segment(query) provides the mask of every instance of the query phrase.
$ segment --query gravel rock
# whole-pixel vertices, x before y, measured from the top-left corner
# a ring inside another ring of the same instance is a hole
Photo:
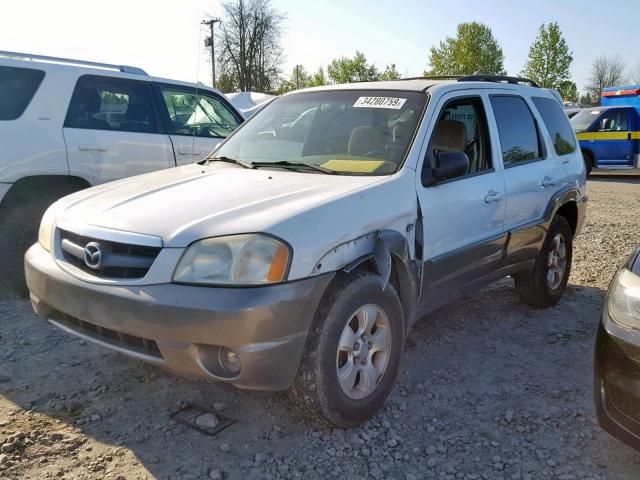
[[[397,385],[380,413],[360,427],[349,430],[331,429],[301,419],[272,393],[244,391],[182,379],[154,367],[99,349],[44,324],[34,316],[28,301],[0,291],[0,375],[7,378],[0,389],[0,478],[133,480],[146,478],[256,480],[351,478],[397,480],[630,480],[640,478],[639,455],[615,442],[597,426],[592,397],[592,364],[594,343],[604,292],[616,269],[640,241],[640,179],[605,180],[594,177],[588,182],[589,207],[582,233],[575,241],[572,273],[565,296],[557,306],[539,311],[519,303],[510,278],[476,290],[420,320],[410,333]],[[175,420],[172,413],[188,405],[212,405],[211,412],[200,415],[198,424],[206,428],[218,425],[220,411],[237,421],[212,437]]]

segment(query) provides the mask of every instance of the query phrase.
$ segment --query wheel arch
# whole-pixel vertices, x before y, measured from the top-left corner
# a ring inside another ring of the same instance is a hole
[[[13,202],[26,197],[41,196],[46,195],[58,198],[91,186],[88,181],[80,177],[64,175],[39,175],[20,178],[9,189],[3,198],[0,204],[0,210]]]
[[[405,236],[395,230],[379,230],[342,245],[349,245],[353,252],[357,252],[357,256],[346,263],[337,267],[336,271],[349,275],[359,272],[367,272],[380,275],[394,287],[401,301],[405,323],[405,333],[415,324],[419,291],[419,271],[415,262],[411,257],[408,241]],[[340,245],[324,256],[319,265],[323,262],[332,261],[331,252],[335,255],[335,260],[339,258]],[[360,243],[359,248],[353,248]],[[385,261],[385,257],[391,261]]]

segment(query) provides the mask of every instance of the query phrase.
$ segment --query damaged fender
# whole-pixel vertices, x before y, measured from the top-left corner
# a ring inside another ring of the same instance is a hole
[[[418,301],[420,280],[420,272],[410,254],[407,240],[401,233],[391,230],[383,230],[367,234],[339,245],[324,255],[316,265],[314,269],[315,275],[332,271],[341,271],[349,273],[355,270],[366,262],[372,262],[378,274],[383,278],[383,290],[390,280],[393,270],[397,281],[404,314],[408,329],[413,325]]]

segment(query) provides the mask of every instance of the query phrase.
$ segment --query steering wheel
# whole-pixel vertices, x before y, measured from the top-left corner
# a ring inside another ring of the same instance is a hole
[[[372,150],[368,152],[364,155],[364,156],[368,158],[375,158],[382,159],[386,156],[386,152],[382,150]]]

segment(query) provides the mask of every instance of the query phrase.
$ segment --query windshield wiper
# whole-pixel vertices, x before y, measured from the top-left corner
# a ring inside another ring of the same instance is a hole
[[[281,160],[282,161],[270,162],[252,162],[253,167],[270,167],[293,168],[301,168],[299,167],[307,168],[326,174],[334,175],[338,173],[337,171],[318,165],[304,162],[297,161]]]
[[[217,161],[237,164],[245,168],[251,169],[255,169],[257,167],[252,163],[237,159],[224,156],[218,157],[207,157],[201,164],[206,165],[210,161]]]

